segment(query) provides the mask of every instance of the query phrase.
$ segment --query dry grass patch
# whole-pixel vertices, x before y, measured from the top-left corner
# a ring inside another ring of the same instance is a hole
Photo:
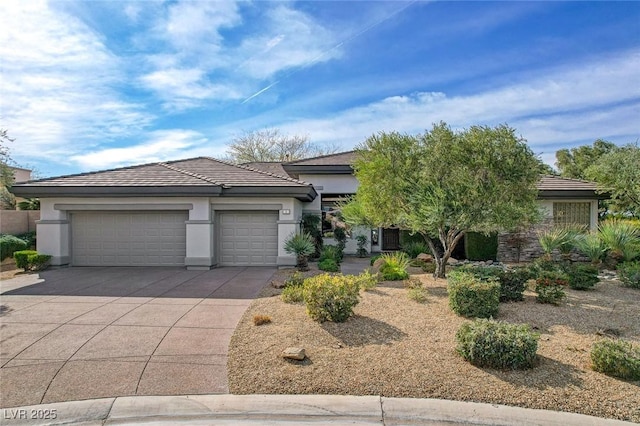
[[[408,291],[401,282],[385,282],[370,292],[361,292],[362,300],[354,309],[355,315],[343,323],[316,323],[307,316],[304,305],[287,305],[277,296],[281,292],[268,285],[247,311],[232,337],[228,363],[230,392],[234,393],[321,394],[380,395],[391,397],[438,398],[493,403],[565,411],[640,422],[640,382],[626,382],[591,371],[589,353],[593,344],[604,333],[618,332],[624,338],[640,342],[640,292],[612,282],[599,283],[592,292],[567,290],[567,301],[560,306],[537,304],[534,293],[527,291],[523,302],[500,304],[499,319],[515,323],[528,323],[541,334],[536,365],[532,370],[506,371],[476,368],[455,353],[455,334],[460,325],[467,320],[457,316],[448,308],[446,281],[420,275],[427,293],[425,304],[409,300]],[[300,362],[283,360],[279,354],[288,346],[305,347],[308,359]],[[251,318],[257,313],[273,317],[269,328],[255,327]],[[286,272],[280,272],[276,279],[284,279]]]

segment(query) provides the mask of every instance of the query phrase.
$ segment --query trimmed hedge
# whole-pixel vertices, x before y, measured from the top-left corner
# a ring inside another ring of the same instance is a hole
[[[305,279],[303,287],[303,296],[306,306],[308,315],[314,320],[320,322],[328,321],[339,322],[345,322],[353,313],[353,309],[359,302],[359,298],[360,284],[355,276],[331,275],[326,273]]]
[[[470,323],[464,323],[456,333],[457,351],[463,358],[475,366],[502,369],[524,369],[533,367],[536,356],[539,334],[533,332],[528,324],[513,324],[492,320],[478,319]]]
[[[497,259],[498,240],[497,234],[484,235],[484,234],[473,232],[467,232],[465,235],[464,245],[465,251],[465,255],[468,260],[478,261],[495,260]]]
[[[621,340],[602,340],[595,343],[590,354],[593,369],[607,375],[627,380],[640,380],[640,346]]]
[[[28,261],[29,256],[38,254],[38,252],[33,250],[23,250],[12,253],[17,267],[21,269],[28,270],[29,266],[29,259]]]
[[[496,316],[499,308],[500,288],[500,284],[494,279],[484,281],[479,279],[472,274],[467,272],[454,271],[449,274],[447,281],[447,289],[449,297],[449,306],[456,314],[472,318],[488,318]]]
[[[49,265],[49,262],[52,256],[43,254],[39,254],[37,251],[29,250],[22,250],[14,253],[14,258],[16,262],[16,266],[26,271],[30,270],[37,271],[44,269]]]
[[[497,280],[500,284],[500,302],[515,301],[521,301],[524,299],[523,294],[526,287],[526,282],[530,279],[531,275],[528,269],[523,267],[506,269],[496,266],[476,266],[466,265],[459,268],[458,270],[470,273],[482,281],[493,281]]]
[[[20,251],[27,250],[29,247],[27,242],[15,236],[11,235],[0,235],[0,260],[3,260],[7,258],[12,256],[15,252]]]
[[[568,276],[569,287],[576,290],[588,290],[595,286],[599,281],[597,267],[590,265],[573,264],[565,269]]]

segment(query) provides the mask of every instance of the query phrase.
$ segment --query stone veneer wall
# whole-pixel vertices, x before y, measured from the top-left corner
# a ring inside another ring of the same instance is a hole
[[[537,231],[545,229],[553,228],[553,218],[547,218],[542,223],[523,231],[515,233],[500,233],[498,236],[498,246],[497,257],[498,261],[505,263],[530,262],[541,256],[543,252],[538,240]]]

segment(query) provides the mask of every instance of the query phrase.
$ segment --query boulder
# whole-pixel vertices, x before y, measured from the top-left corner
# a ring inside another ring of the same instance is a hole
[[[375,260],[372,266],[372,271],[373,273],[377,273],[380,272],[380,269],[384,263],[385,262],[383,258],[379,258]]]
[[[455,265],[461,262],[458,261],[458,260],[452,257],[450,257],[447,262],[447,264],[451,265]]]
[[[306,355],[305,350],[304,348],[294,347],[287,347],[282,353],[282,357],[287,359],[291,359],[300,361],[305,359]]]
[[[426,263],[432,263],[433,261],[433,256],[429,254],[424,253],[420,253],[416,258],[417,260],[422,261]]]

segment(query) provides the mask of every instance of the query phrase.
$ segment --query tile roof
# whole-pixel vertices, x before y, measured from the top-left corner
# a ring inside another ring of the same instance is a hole
[[[284,170],[282,162],[249,162],[247,163],[243,163],[242,165],[249,168],[285,177],[289,177],[289,174]]]
[[[294,161],[285,163],[285,165],[304,166],[324,166],[347,165],[352,165],[355,160],[357,155],[357,151],[348,151],[339,153],[325,155],[311,158]]]
[[[237,187],[301,187],[311,185],[286,176],[280,176],[248,167],[235,165],[207,157],[199,157],[190,159],[141,165],[108,170],[35,180],[18,184],[15,187],[139,187],[171,187],[204,186]]]
[[[575,179],[565,178],[557,176],[544,175],[538,184],[538,189],[542,191],[564,191],[562,190],[571,191],[596,191],[596,183]]]

